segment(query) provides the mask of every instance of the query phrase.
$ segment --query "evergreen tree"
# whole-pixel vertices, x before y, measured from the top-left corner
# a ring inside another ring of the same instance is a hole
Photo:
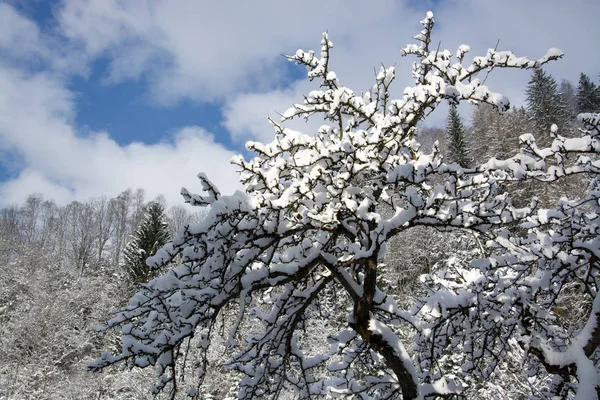
[[[469,150],[466,141],[465,130],[455,104],[451,104],[447,121],[448,147],[448,155],[451,161],[457,163],[463,167],[468,167],[470,163],[469,154]]]
[[[545,73],[540,67],[535,71],[526,89],[527,103],[527,110],[528,110],[535,129],[539,133],[545,133],[550,131],[550,127],[555,123],[559,128],[564,128],[568,117],[566,107],[558,91],[556,82],[552,76]],[[545,135],[540,137],[542,144],[546,144],[543,139],[546,138],[549,142],[549,135]]]
[[[129,279],[132,284],[149,281],[155,275],[155,271],[149,268],[146,264],[146,259],[153,254],[166,243],[169,237],[169,230],[164,215],[164,208],[159,202],[151,202],[147,207],[143,220],[128,244],[124,252],[124,263]]]
[[[600,89],[592,82],[588,76],[583,73],[581,73],[577,90],[577,109],[578,113],[583,113],[596,112],[600,111]]]

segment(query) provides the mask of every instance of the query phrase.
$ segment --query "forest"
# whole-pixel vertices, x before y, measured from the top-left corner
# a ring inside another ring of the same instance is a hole
[[[0,340],[2,351],[0,358],[0,398],[13,399],[69,398],[78,399],[105,398],[148,398],[148,381],[153,375],[135,373],[94,375],[87,371],[87,365],[101,349],[115,345],[116,337],[99,334],[96,329],[137,290],[137,284],[148,281],[154,272],[143,266],[145,274],[139,274],[139,245],[150,251],[161,245],[184,224],[200,219],[204,212],[192,213],[182,206],[174,206],[165,211],[162,199],[148,202],[142,190],[126,190],[114,198],[92,198],[85,202],[74,202],[62,207],[38,194],[32,194],[22,205],[3,208],[0,212],[1,285],[0,294]],[[150,229],[148,238],[154,243],[136,241],[136,233],[145,226]],[[113,394],[108,397],[102,396],[104,392]]]
[[[162,198],[147,200],[143,190],[128,189],[119,195],[60,205],[34,192],[24,203],[0,209],[0,399],[59,399],[234,398],[512,399],[600,398],[599,262],[598,201],[600,83],[582,73],[577,83],[557,79],[545,72],[542,65],[563,56],[552,50],[536,62],[495,50],[463,67],[468,45],[449,53],[429,45],[434,19],[428,14],[415,44],[405,47],[404,54],[417,59],[413,71],[416,83],[399,101],[389,97],[395,69],[382,67],[370,92],[356,93],[345,87],[327,65],[332,45],[326,33],[317,52],[298,51],[290,60],[308,69],[308,76],[322,85],[283,115],[283,122],[272,121],[276,137],[271,144],[247,143],[255,158],[235,160],[247,192],[225,197],[203,174],[199,176],[205,195],[181,191],[186,205],[167,206]],[[509,108],[505,99],[474,78],[478,71],[518,67],[532,77],[525,89],[526,107]],[[326,121],[317,134],[292,131],[282,124],[289,119],[316,117]],[[450,104],[446,127],[427,127],[425,115],[443,101]],[[471,103],[466,119],[457,107],[462,101]]]

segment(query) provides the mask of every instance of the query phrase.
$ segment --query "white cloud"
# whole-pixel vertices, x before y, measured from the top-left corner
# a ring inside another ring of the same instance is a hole
[[[42,56],[48,56],[46,50],[40,45],[41,41],[39,36],[40,32],[36,24],[32,21],[22,16],[8,4],[0,3],[0,50],[7,51],[9,56],[19,59],[28,58],[33,55]]]
[[[8,4],[0,2],[0,65],[16,65],[25,70],[38,70],[50,69],[56,73],[68,75],[76,74],[85,76],[89,71],[87,67],[89,60],[87,56],[76,50],[73,44],[59,36],[43,34],[35,22],[22,15]]]
[[[288,88],[280,90],[276,90],[265,93],[243,93],[234,97],[230,101],[226,102],[222,110],[223,124],[231,134],[233,139],[237,141],[256,140],[267,143],[273,139],[274,131],[269,122],[268,116],[278,123],[281,119],[280,115],[295,103],[301,102],[303,93],[308,93],[312,85],[307,81],[297,81]],[[294,121],[291,127],[295,129],[304,129],[305,132],[316,131],[320,124],[312,117],[307,124],[302,120]],[[286,126],[290,126],[289,122]]]
[[[380,39],[389,41],[387,29],[398,24],[397,15],[409,12],[402,2],[392,1],[379,2],[377,7],[361,0],[320,2],[315,0],[301,2],[284,2],[269,0],[246,2],[225,1],[213,2],[201,2],[194,0],[169,2],[165,1],[65,0],[59,14],[60,28],[65,36],[81,44],[90,57],[105,56],[110,60],[109,77],[114,82],[135,76],[147,76],[151,83],[155,102],[172,104],[183,98],[204,101],[221,100],[237,92],[259,88],[264,91],[279,86],[285,73],[280,54],[295,52],[297,47],[306,47],[318,42],[321,32],[327,29],[341,41],[346,41],[362,52],[372,53]],[[132,68],[125,68],[124,60],[133,59]]]
[[[317,48],[320,32],[327,29],[336,44],[334,67],[344,74],[346,85],[365,88],[371,83],[373,66],[398,62],[406,76],[410,72],[410,62],[401,61],[399,50],[420,28],[416,22],[423,17],[425,9],[416,10],[413,2],[388,0],[374,3],[357,0],[286,2],[267,0],[249,2],[180,0],[176,1],[102,0],[65,0],[58,14],[62,32],[71,40],[81,43],[90,57],[105,56],[110,60],[109,75],[112,82],[146,75],[152,83],[154,100],[160,103],[173,103],[183,98],[205,101],[220,100],[242,92],[278,89],[284,75],[280,54],[293,52],[299,47]],[[549,47],[559,47],[567,52],[567,60],[550,67],[550,72],[575,81],[579,71],[595,74],[600,64],[597,54],[600,31],[595,19],[600,11],[600,3],[594,0],[582,0],[567,2],[561,0],[505,1],[499,2],[468,0],[439,2],[436,6],[436,18],[439,22],[435,38],[442,40],[441,46],[452,49],[467,41],[477,53],[483,53],[500,39],[500,46],[531,57],[541,56]],[[515,89],[520,88],[524,79],[517,79]],[[411,79],[405,79],[401,85],[409,84]]]
[[[233,153],[215,142],[212,135],[199,127],[185,127],[177,131],[172,140],[153,144],[133,143],[121,147],[105,132],[98,132],[83,136],[78,132],[72,122],[74,107],[73,96],[57,78],[44,74],[29,75],[3,66],[0,70],[0,150],[19,153],[24,166],[16,178],[0,184],[0,204],[19,203],[33,192],[39,192],[62,203],[73,200],[83,200],[93,196],[105,195],[114,196],[128,188],[144,188],[151,198],[163,193],[171,205],[180,203],[179,191],[183,185],[193,191],[199,187],[194,175],[203,170],[226,194],[239,188],[234,167],[229,164]]]

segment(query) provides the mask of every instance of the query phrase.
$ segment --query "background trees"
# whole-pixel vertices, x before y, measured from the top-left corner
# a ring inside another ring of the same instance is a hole
[[[0,327],[0,399],[92,399],[146,399],[154,377],[152,371],[115,371],[111,374],[95,375],[87,372],[86,366],[101,349],[112,348],[116,345],[116,335],[99,335],[95,329],[109,317],[111,311],[125,303],[131,292],[123,273],[123,251],[118,248],[123,236],[133,234],[137,218],[147,206],[143,199],[143,191],[138,191],[138,202],[123,202],[135,191],[127,191],[114,198],[92,198],[85,202],[74,202],[65,206],[59,206],[39,195],[32,195],[20,206],[11,206],[0,209]],[[193,219],[193,215],[183,207],[177,207],[177,214],[182,221]],[[165,225],[160,224],[161,234]]]
[[[576,120],[576,116],[578,115],[577,102],[577,91],[571,82],[567,80],[563,79],[558,89],[562,102],[565,106],[567,114],[569,120]]]
[[[597,112],[600,107],[600,90],[590,79],[587,75],[581,73],[577,90],[577,111],[580,113],[584,113]]]
[[[471,121],[470,132],[470,142],[473,148],[472,152],[475,163],[483,163],[493,157],[499,159],[506,159],[518,151],[519,145],[519,135],[524,132],[530,132],[532,128],[529,114],[522,108],[513,109],[505,113],[500,113],[497,109],[490,105],[484,104],[479,104],[474,108]]]

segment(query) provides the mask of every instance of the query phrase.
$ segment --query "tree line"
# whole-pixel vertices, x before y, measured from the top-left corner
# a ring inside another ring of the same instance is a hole
[[[534,133],[540,144],[548,145],[551,141],[550,128],[554,123],[562,134],[574,136],[582,126],[577,119],[577,114],[597,112],[600,108],[600,89],[586,74],[581,73],[577,89],[567,80],[562,80],[559,87],[551,75],[546,73],[541,67],[534,71],[525,91],[527,107],[514,108],[503,114],[492,106],[484,104],[478,106],[474,109],[469,126],[465,127],[455,105],[451,104],[446,125],[446,135],[440,135],[439,130],[436,137],[444,142],[446,158],[465,167],[483,163],[493,157],[497,159],[507,159],[519,150],[519,136],[525,133]]]

